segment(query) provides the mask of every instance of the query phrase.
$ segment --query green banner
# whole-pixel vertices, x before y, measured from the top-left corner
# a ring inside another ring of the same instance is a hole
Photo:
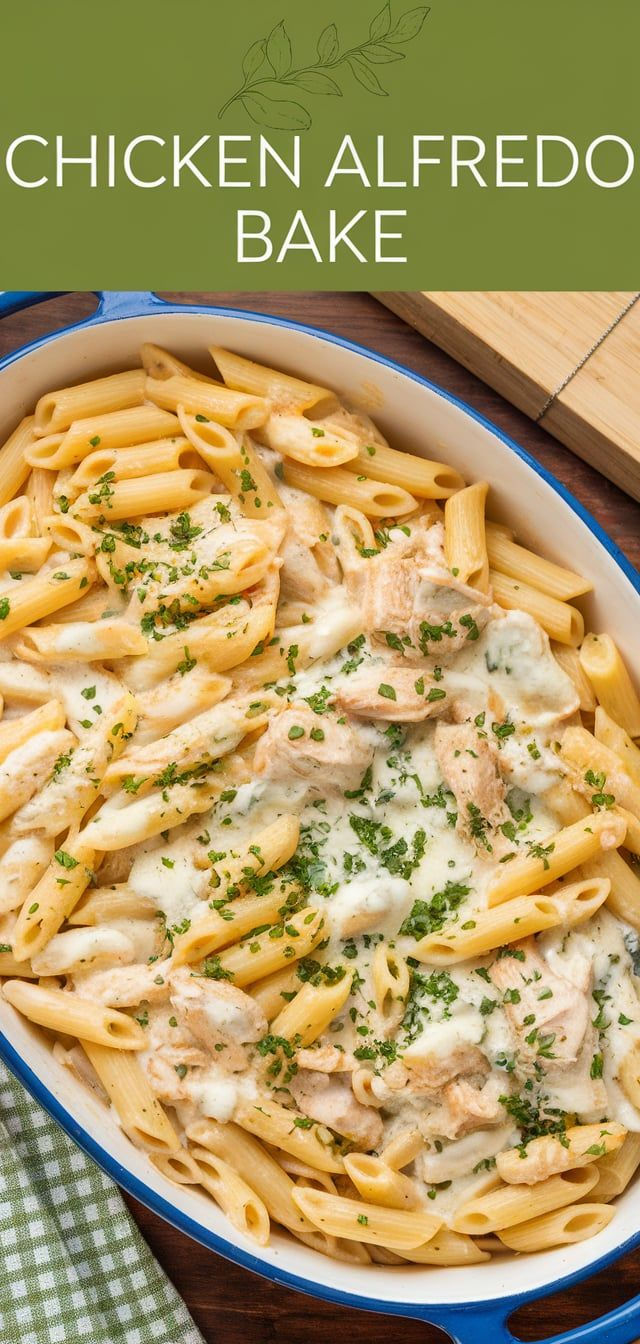
[[[3,5],[0,20],[3,66],[0,88],[0,208],[2,223],[2,283],[4,288],[321,289],[637,289],[640,186],[637,74],[640,29],[639,0],[435,0],[415,7],[410,0],[320,0],[315,4],[292,0],[152,0],[23,0]]]

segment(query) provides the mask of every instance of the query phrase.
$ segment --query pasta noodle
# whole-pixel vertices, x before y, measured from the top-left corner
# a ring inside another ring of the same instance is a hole
[[[568,601],[592,590],[593,585],[587,580],[549,561],[513,542],[492,524],[488,522],[486,530],[487,549],[489,562],[495,570],[561,601]]]
[[[305,1215],[321,1230],[333,1235],[384,1246],[397,1250],[410,1250],[428,1241],[438,1230],[441,1225],[439,1218],[426,1213],[392,1209],[328,1194],[321,1191],[297,1187],[293,1194],[295,1202]]]
[[[425,500],[446,499],[465,486],[463,478],[450,466],[405,452],[392,449],[387,445],[376,442],[360,446],[356,455],[345,464],[349,470],[365,475],[370,478],[403,488],[413,495]]]
[[[118,1050],[138,1050],[144,1047],[145,1039],[142,1030],[136,1022],[126,1015],[64,991],[25,983],[20,980],[7,980],[2,987],[3,996],[29,1020],[56,1032],[70,1035]]]
[[[34,433],[34,416],[24,418],[0,450],[0,506],[4,505],[14,497],[28,477],[30,467],[25,454],[33,441]]]
[[[489,571],[484,512],[488,488],[486,483],[480,482],[458,491],[450,496],[445,505],[445,553],[447,562],[454,576],[486,593],[489,585]]]
[[[232,391],[227,388],[175,373],[165,380],[147,377],[144,390],[148,400],[165,409],[176,412],[180,406],[189,414],[202,417],[240,431],[252,429],[264,423],[268,413],[268,405],[262,398]]]
[[[526,856],[516,856],[491,883],[488,895],[490,906],[496,906],[516,895],[527,895],[540,886],[546,886],[582,864],[598,856],[604,851],[616,848],[624,842],[626,828],[622,819],[608,812],[601,812],[578,821],[552,836],[540,854],[533,852]]]
[[[19,588],[11,590],[11,596],[0,597],[0,640],[29,625],[50,615],[74,601],[94,582],[95,572],[90,562],[85,559],[67,561],[61,570],[40,571],[36,576],[20,584]]]
[[[584,622],[581,612],[575,607],[521,581],[512,578],[492,568],[489,577],[495,601],[508,610],[522,610],[533,616],[552,639],[564,645],[575,646],[579,645],[584,635]]]
[[[640,735],[640,702],[626,667],[616,646],[608,634],[589,634],[585,639],[580,652],[581,664],[592,685],[599,702],[607,713],[633,738]]]
[[[378,483],[374,479],[359,475],[355,477],[343,468],[338,467],[318,469],[287,461],[283,469],[283,476],[286,483],[319,499],[334,505],[347,504],[353,505],[369,518],[383,518],[391,515],[401,517],[418,507],[415,498],[402,487]]]
[[[206,422],[194,415],[188,414],[185,407],[179,406],[180,425],[186,437],[205,463],[219,478],[237,500],[246,516],[263,518],[269,511],[280,507],[281,503],[277,490],[252,445],[242,438],[238,439],[220,424]]]
[[[560,1210],[554,1211],[498,1234],[502,1242],[512,1250],[533,1252],[580,1241],[596,1235],[611,1221],[614,1211],[609,1205],[598,1203],[582,1203]]]

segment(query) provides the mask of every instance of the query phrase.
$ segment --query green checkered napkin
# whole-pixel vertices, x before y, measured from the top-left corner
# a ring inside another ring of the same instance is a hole
[[[3,1344],[204,1344],[185,1306],[146,1245],[124,1205],[116,1186],[82,1153],[0,1064],[0,1338]]]

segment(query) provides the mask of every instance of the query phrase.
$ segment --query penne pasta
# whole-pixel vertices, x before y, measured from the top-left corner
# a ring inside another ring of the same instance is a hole
[[[108,473],[113,473],[113,479],[117,481],[153,475],[163,472],[202,467],[201,461],[184,436],[178,433],[172,437],[164,438],[130,447],[97,449],[84,458],[66,484],[66,488],[74,497],[91,487]]]
[[[640,750],[626,731],[616,723],[602,706],[594,704],[595,713],[594,732],[596,739],[618,755],[625,769],[637,785],[640,786]]]
[[[5,761],[9,754],[20,747],[37,733],[47,731],[54,731],[64,728],[66,716],[60,701],[53,699],[43,704],[34,710],[17,718],[0,723],[0,763]]]
[[[78,838],[63,842],[69,847],[58,849],[34,888],[26,895],[13,932],[13,952],[16,959],[20,961],[32,958],[42,950],[68,917],[92,880],[95,851]]]
[[[216,384],[216,380],[201,372],[193,369],[170,352],[152,343],[144,343],[140,349],[140,355],[141,361],[148,375],[156,379],[165,379],[174,375],[178,374],[193,378],[209,383]]]
[[[396,1250],[410,1250],[430,1240],[438,1231],[441,1226],[441,1220],[435,1216],[422,1211],[412,1211],[389,1209],[356,1200],[348,1199],[309,1188],[296,1187],[293,1197],[297,1205],[309,1220],[321,1230],[332,1235],[384,1246]]]
[[[584,634],[584,620],[581,612],[573,606],[535,588],[528,584],[510,577],[492,568],[489,577],[495,601],[507,610],[521,610],[532,616],[553,640],[561,644],[575,647],[581,644]]]
[[[1,448],[0,455],[0,506],[4,505],[14,497],[23,485],[29,474],[30,466],[25,455],[33,441],[35,420],[32,415],[23,419]]]
[[[351,978],[345,974],[334,984],[315,985],[310,983],[304,984],[290,1002],[283,1007],[273,1021],[272,1030],[274,1035],[296,1042],[300,1049],[310,1045],[328,1028],[343,1008],[351,991]]]
[[[591,815],[564,828],[525,856],[516,855],[490,883],[488,894],[489,906],[497,906],[517,895],[526,896],[541,886],[546,886],[581,865],[623,844],[626,830],[624,822],[620,817],[606,811]]]
[[[187,1124],[186,1133],[190,1142],[224,1160],[238,1173],[244,1172],[251,1173],[252,1188],[262,1201],[268,1212],[277,1222],[292,1231],[310,1231],[313,1226],[303,1215],[293,1201],[294,1183],[270,1153],[248,1133],[235,1124],[220,1124],[206,1119]]]
[[[139,405],[144,401],[146,375],[143,369],[134,369],[45,394],[38,401],[35,412],[34,431],[37,436],[60,432],[68,429],[77,420],[101,415]]]
[[[225,1161],[205,1148],[193,1147],[192,1153],[200,1175],[200,1182],[213,1197],[237,1229],[261,1245],[267,1244],[270,1230],[269,1216],[265,1205],[241,1176]]]
[[[610,636],[606,634],[588,634],[580,650],[581,665],[593,687],[599,703],[615,722],[632,738],[640,736],[640,701],[619,651]]]
[[[488,490],[487,482],[478,482],[449,496],[445,505],[445,554],[447,563],[454,577],[484,593],[489,590],[489,567],[485,526],[485,506]]]
[[[383,443],[376,442],[360,445],[356,456],[346,463],[349,470],[376,480],[405,489],[412,495],[425,500],[446,499],[455,492],[464,488],[464,480],[451,466],[403,451],[396,450]]]
[[[274,972],[251,985],[250,992],[252,997],[262,1010],[269,1022],[273,1020],[299,988],[301,983],[298,974],[298,965],[287,965],[281,969]]]
[[[102,451],[124,448],[180,434],[176,416],[151,405],[136,405],[103,414],[74,420],[64,434],[48,434],[35,440],[28,450],[31,466],[49,471],[58,471],[84,461],[98,448]]]
[[[259,431],[260,441],[274,451],[297,462],[313,467],[328,467],[346,464],[358,455],[358,444],[355,436],[323,426],[321,422],[309,420],[301,414],[294,415],[279,411],[271,413]]]
[[[609,1205],[600,1203],[583,1203],[552,1212],[499,1233],[500,1240],[512,1250],[532,1252],[549,1249],[554,1246],[571,1244],[595,1236],[606,1227],[614,1215],[614,1211]]]
[[[443,1226],[430,1241],[409,1251],[398,1252],[402,1260],[412,1263],[448,1266],[469,1265],[478,1264],[491,1258],[477,1241],[467,1236],[463,1236]]]
[[[591,582],[564,568],[515,543],[489,522],[486,529],[487,552],[490,565],[495,570],[561,601],[569,601],[592,590]]]
[[[217,960],[225,976],[237,986],[242,988],[269,975],[312,951],[322,937],[325,924],[322,914],[304,909],[281,924],[276,925],[247,942],[240,942],[223,951]]]
[[[158,379],[147,376],[145,384],[145,398],[161,408],[175,412],[181,407],[190,415],[200,416],[239,431],[249,430],[263,424],[269,412],[269,405],[263,398],[231,390],[225,387],[175,373],[168,378]]]
[[[181,428],[187,439],[209,469],[215,473],[237,501],[245,516],[263,518],[270,511],[282,507],[276,487],[247,436],[235,436],[221,424],[206,421],[188,412],[180,405],[178,412]]]
[[[393,1209],[414,1209],[420,1206],[420,1198],[417,1186],[412,1180],[386,1164],[382,1159],[371,1155],[358,1153],[346,1155],[344,1159],[345,1169],[362,1200]]]
[[[586,1166],[572,1168],[542,1180],[534,1185],[504,1185],[472,1200],[460,1208],[454,1219],[454,1231],[472,1235],[484,1234],[500,1231],[583,1199],[593,1191],[598,1182],[598,1169],[594,1163]]]
[[[123,883],[107,887],[95,887],[85,894],[67,917],[67,923],[73,926],[98,926],[110,920],[156,918],[158,908],[151,898],[142,895]]]
[[[253,362],[218,346],[210,346],[209,351],[227,387],[263,398],[275,406],[288,408],[299,413],[313,410],[318,414],[329,413],[338,407],[337,397],[329,390],[284,373]]]
[[[77,559],[64,562],[60,569],[53,569],[39,573],[34,577],[22,582],[19,587],[11,590],[11,595],[0,597],[0,640],[50,615],[74,601],[95,581],[95,569],[88,559]]]
[[[296,1113],[273,1101],[271,1097],[266,1096],[258,1102],[241,1101],[235,1108],[233,1119],[236,1123],[274,1148],[279,1149],[296,1157],[321,1171],[337,1173],[343,1170],[342,1158],[335,1152],[335,1142],[330,1131],[319,1125],[295,1126]],[[297,1189],[290,1191],[294,1202],[314,1226],[317,1220],[309,1216],[296,1197]]]
[[[542,895],[532,896],[514,897],[493,909],[475,912],[475,917],[466,922],[473,927],[464,929],[453,927],[438,934],[428,935],[417,943],[415,954],[419,960],[439,965],[448,965],[467,960],[471,957],[483,956],[488,952],[564,922],[562,906],[551,897]]]
[[[127,1051],[84,1039],[81,1044],[94,1070],[114,1107],[123,1130],[138,1144],[156,1156],[174,1156],[179,1149],[179,1140],[175,1130],[164,1109],[156,1097],[137,1058]]]
[[[142,1049],[145,1044],[144,1032],[137,1022],[125,1014],[59,989],[44,988],[39,985],[27,984],[20,980],[8,980],[2,986],[3,997],[31,1021],[50,1030],[121,1051]]]
[[[34,573],[40,569],[44,563],[51,548],[51,537],[29,537],[9,539],[0,539],[0,571],[8,570]]]
[[[41,625],[24,631],[16,645],[16,652],[19,657],[33,662],[54,662],[58,664],[81,661],[88,662],[142,655],[147,652],[147,642],[139,629],[126,621],[115,618],[96,621],[69,621],[62,624]]]
[[[283,468],[283,478],[287,484],[304,491],[316,498],[334,505],[349,504],[361,511],[367,518],[401,517],[414,511],[417,506],[416,499],[402,487],[377,481],[362,475],[355,476],[342,467],[324,469],[309,467],[287,460]]]
[[[596,699],[590,683],[582,667],[578,650],[574,647],[552,641],[552,653],[563,670],[570,678],[573,683],[579,698],[579,707],[582,712],[588,714],[593,714],[596,709]]]
[[[181,510],[188,509],[215,490],[215,480],[208,472],[191,468],[110,482],[113,473],[107,472],[104,479],[99,477],[94,487],[77,497],[72,507],[73,516],[81,520],[104,519],[110,523],[122,519],[163,512],[167,510]]]
[[[607,880],[611,883],[607,902],[608,909],[618,918],[629,924],[640,932],[640,879],[631,867],[616,850],[607,850],[585,865],[583,871],[593,878]]]
[[[24,494],[10,500],[0,507],[0,539],[4,541],[12,541],[32,537],[35,531],[35,523],[32,504],[28,496]]]
[[[406,961],[384,941],[377,946],[374,954],[372,971],[374,992],[377,1011],[388,1032],[397,1026],[404,1016],[406,1003],[410,988],[410,974]]]
[[[640,1164],[640,1135],[636,1133],[628,1133],[621,1147],[599,1159],[597,1165],[597,1182],[590,1192],[594,1200],[606,1203],[619,1196],[628,1186]]]

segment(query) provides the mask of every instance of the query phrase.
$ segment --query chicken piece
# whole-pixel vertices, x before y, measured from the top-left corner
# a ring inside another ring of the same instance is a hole
[[[532,938],[511,947],[512,955],[499,958],[490,969],[491,982],[509,999],[504,1005],[510,1028],[515,1039],[520,1061],[550,1061],[553,1069],[564,1069],[577,1061],[590,1021],[590,1004],[586,983],[582,989],[570,980],[554,972],[538,954]]]
[[[441,1053],[435,1050],[428,1053],[411,1053],[412,1046],[405,1051],[403,1061],[395,1060],[384,1073],[384,1083],[393,1092],[407,1090],[411,1093],[420,1094],[438,1093],[448,1084],[462,1075],[485,1076],[489,1066],[485,1055],[476,1045],[462,1043],[455,1046],[447,1053]]]
[[[418,1169],[423,1181],[436,1184],[467,1176],[478,1164],[495,1157],[500,1151],[514,1142],[516,1137],[513,1122],[493,1126],[486,1130],[478,1129],[463,1136],[458,1140],[445,1145],[430,1143],[418,1159]]]
[[[504,1122],[504,1110],[499,1100],[505,1086],[500,1079],[490,1078],[482,1088],[477,1088],[462,1077],[444,1087],[444,1096],[449,1123],[446,1130],[441,1131],[446,1137],[455,1138],[477,1129]]]
[[[491,833],[511,817],[505,802],[505,786],[499,771],[499,753],[495,745],[486,738],[480,737],[473,723],[449,724],[438,723],[435,735],[435,749],[438,762],[445,784],[454,793],[458,807],[457,831],[466,838],[473,840],[479,853],[492,853]]]
[[[329,1074],[336,1072],[352,1072],[357,1066],[353,1056],[331,1044],[321,1046],[301,1049],[296,1052],[295,1061],[300,1069]]]
[[[145,1058],[143,1066],[159,1100],[168,1104],[188,1100],[190,1094],[189,1085],[189,1070],[205,1068],[210,1061],[204,1052],[193,1046],[162,1045]]]
[[[359,670],[336,694],[335,701],[337,707],[354,715],[374,720],[386,720],[396,722],[419,722],[440,714],[447,708],[446,692],[427,677],[418,675],[416,667],[401,667],[381,664]]]
[[[383,631],[410,636],[411,642],[404,655],[434,657],[440,663],[456,652],[470,639],[474,641],[491,616],[491,601],[485,595],[455,579],[446,565],[444,557],[442,524],[431,524],[428,518],[410,524],[408,536],[396,529],[386,548],[345,572],[345,582],[350,596],[360,609],[364,631]]]
[[[244,1071],[250,1063],[248,1046],[260,1040],[268,1031],[267,1018],[255,1000],[242,990],[226,982],[194,977],[187,967],[172,972],[170,979],[170,998],[180,1023],[215,1057],[222,1056],[225,1069],[231,1072]]]
[[[290,1083],[291,1092],[303,1113],[319,1123],[327,1126],[356,1144],[359,1149],[366,1150],[378,1148],[383,1136],[383,1123],[377,1110],[363,1105],[354,1098],[349,1078],[329,1076],[318,1072],[308,1073],[300,1071]]]
[[[491,608],[476,601],[481,595],[463,585],[456,586],[449,580],[447,584],[431,585],[431,598],[427,597],[427,585],[423,585],[428,608],[425,615],[418,613],[409,623],[407,630],[413,645],[425,658],[431,658],[437,663],[445,663],[453,657],[470,641],[475,642],[491,618]]]
[[[145,964],[135,964],[74,976],[74,984],[81,992],[82,996],[103,1004],[108,1007],[121,1008],[135,1007],[144,1001],[150,1004],[162,1002],[168,998],[169,989],[167,977],[171,963],[169,959]]]
[[[296,535],[288,534],[282,549],[283,564],[280,574],[282,600],[298,600],[311,603],[318,601],[325,593],[329,586],[328,580],[319,567],[313,551],[297,539]]]
[[[255,748],[254,765],[257,774],[270,779],[287,780],[294,777],[325,789],[331,787],[342,789],[361,779],[372,760],[373,750],[348,723],[339,723],[327,715],[317,716],[307,705],[292,705],[272,720]]]
[[[314,547],[321,537],[329,535],[331,530],[330,518],[327,510],[321,502],[302,491],[278,481],[278,492],[284,504],[290,531],[300,543],[309,548]]]

